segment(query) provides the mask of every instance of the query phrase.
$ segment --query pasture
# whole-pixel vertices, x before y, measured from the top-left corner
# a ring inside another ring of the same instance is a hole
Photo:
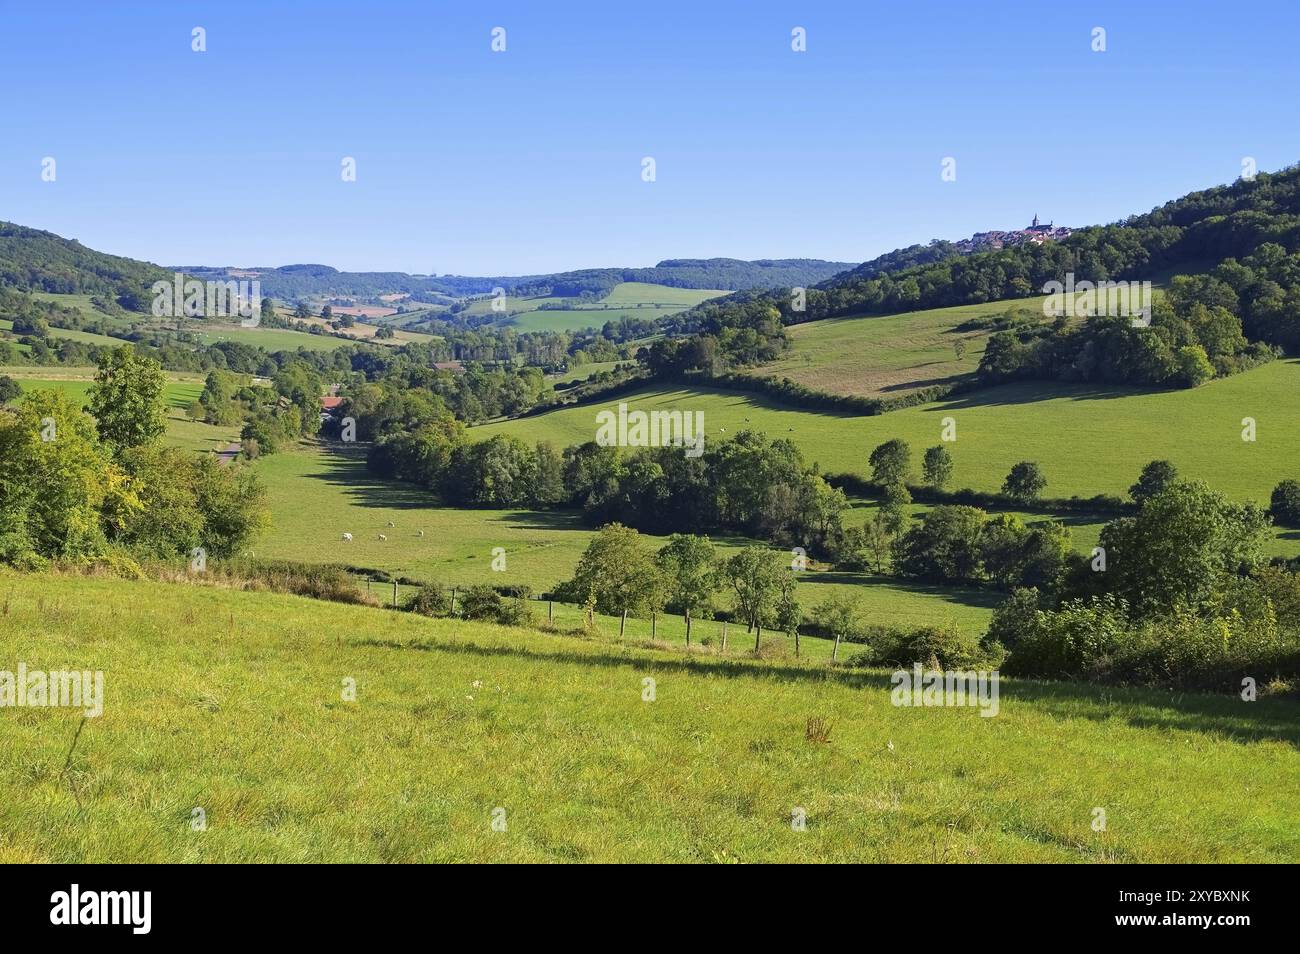
[[[1295,809],[1300,793],[1300,721],[1294,703],[1002,679],[996,717],[972,709],[892,706],[888,672],[654,648],[635,641],[561,635],[197,585],[0,572],[5,614],[0,639],[4,669],[102,671],[103,713],[84,720],[80,708],[0,708],[0,863],[627,861],[1166,862],[1292,862],[1300,855]],[[813,717],[830,725],[824,741],[806,730]],[[1104,832],[1091,827],[1098,807],[1107,813]]]
[[[811,389],[829,393],[883,397],[899,396],[937,384],[947,383],[976,372],[989,336],[987,331],[957,331],[957,326],[970,319],[996,317],[1011,308],[1041,309],[1041,299],[1031,299],[1020,302],[1000,302],[927,310],[880,317],[852,317],[820,320],[790,326],[787,331],[793,341],[793,349],[751,373],[755,376],[788,378]],[[959,358],[956,351],[959,342],[963,352]]]
[[[199,452],[220,452],[239,439],[240,426],[236,425],[218,426],[190,419],[184,410],[199,397],[203,389],[204,376],[167,372],[168,382],[163,394],[167,417],[166,443]],[[24,391],[51,388],[63,391],[75,400],[85,403],[96,372],[94,368],[67,368],[60,366],[51,368],[12,367],[0,368],[0,373],[13,377]]]
[[[557,296],[505,297],[504,314],[515,313],[509,318],[503,317],[499,324],[507,324],[521,332],[554,331],[576,331],[603,326],[607,321],[617,322],[626,317],[652,319],[677,313],[710,298],[730,293],[722,290],[689,289],[637,282],[624,282],[615,286],[605,298],[594,302],[572,297],[568,298]],[[491,296],[470,300],[462,315],[484,315],[493,313]],[[541,308],[543,304],[562,307]]]
[[[955,466],[951,486],[996,492],[1013,464],[1024,459],[1039,462],[1047,478],[1047,497],[1125,495],[1144,464],[1153,459],[1170,459],[1185,477],[1199,478],[1233,498],[1267,503],[1273,487],[1284,477],[1300,477],[1300,359],[1286,359],[1192,389],[1165,391],[1026,382],[979,390],[929,404],[874,416],[806,410],[784,405],[754,393],[707,388],[653,387],[604,402],[560,409],[540,415],[474,427],[470,433],[483,438],[506,432],[530,441],[548,440],[561,447],[595,439],[596,413],[626,400],[631,409],[704,411],[708,439],[715,441],[746,427],[791,440],[826,471],[868,475],[868,456],[875,446],[897,436],[911,443],[917,468],[924,448],[939,443],[946,418],[955,421],[957,440],[949,444]],[[1243,441],[1243,418],[1255,420],[1255,441]]]
[[[366,470],[362,456],[335,448],[306,444],[300,449],[259,459],[255,465],[267,488],[273,527],[251,548],[255,556],[318,563],[338,563],[446,585],[528,585],[537,594],[569,578],[595,532],[570,511],[521,511],[443,507],[431,493],[415,486],[373,477]],[[834,592],[850,592],[862,601],[865,616],[874,624],[912,627],[951,622],[967,631],[982,632],[1002,595],[991,591],[946,589],[858,574],[813,571],[801,577],[800,598],[810,612]],[[715,536],[722,555],[729,555],[750,540]],[[677,639],[684,633],[679,620],[664,618],[660,636]],[[491,569],[495,546],[506,550],[506,571]],[[657,548],[667,540],[648,535],[647,545]],[[638,622],[635,633],[649,635],[649,622]],[[352,533],[353,541],[342,541],[343,533]]]

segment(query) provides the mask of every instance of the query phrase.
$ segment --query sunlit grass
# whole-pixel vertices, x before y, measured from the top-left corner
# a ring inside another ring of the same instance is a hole
[[[0,669],[99,669],[105,673],[105,709],[69,751],[82,716],[72,710],[0,708],[0,862],[377,861],[1294,861],[1300,854],[1295,808],[1300,796],[1300,715],[1295,704],[1004,680],[998,717],[982,718],[975,709],[895,708],[886,672],[830,672],[822,665],[656,650],[604,638],[586,639],[200,586],[0,573]],[[807,741],[805,723],[816,716],[831,724],[827,743]],[[1106,810],[1106,831],[1091,828],[1096,807]],[[805,832],[790,825],[796,808],[807,811]],[[342,699],[345,678],[356,680],[356,700]],[[496,808],[505,809],[506,831],[492,830]],[[193,830],[196,807],[205,813],[207,831]]]

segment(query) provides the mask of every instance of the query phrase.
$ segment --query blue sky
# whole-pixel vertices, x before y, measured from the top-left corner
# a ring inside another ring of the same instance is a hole
[[[668,257],[815,257],[856,262],[910,243],[1024,225],[1034,213],[1071,226],[1109,221],[1239,175],[1245,155],[1266,171],[1299,161],[1300,4],[1007,2],[694,3],[160,3],[0,3],[3,130],[0,134],[0,218],[55,231],[96,248],[166,264],[276,265],[317,261],[345,269],[477,274],[518,274],[610,265],[645,266]],[[357,182],[340,181],[342,157],[357,159]],[[207,30],[207,53],[190,50],[195,25]],[[41,159],[56,158],[57,181],[41,182]],[[491,52],[491,29],[506,28],[506,52]],[[941,160],[957,159],[957,181],[941,182]],[[795,26],[807,31],[807,53],[789,48]],[[1106,53],[1090,50],[1095,26],[1106,28]],[[645,155],[656,159],[656,182],[640,178]]]

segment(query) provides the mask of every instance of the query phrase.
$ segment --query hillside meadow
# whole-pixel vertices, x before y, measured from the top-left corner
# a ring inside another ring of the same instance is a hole
[[[750,373],[756,377],[788,378],[811,389],[830,393],[892,398],[975,373],[990,334],[986,331],[957,331],[957,326],[974,318],[992,318],[1015,308],[1041,309],[1038,298],[1015,302],[1004,301],[919,311],[887,316],[867,316],[825,319],[787,327],[793,346],[790,352]],[[964,349],[960,359],[955,352],[958,341]]]
[[[360,452],[336,445],[304,445],[296,449],[260,459],[254,465],[267,488],[273,526],[250,547],[256,557],[339,564],[450,586],[479,584],[528,585],[537,594],[569,578],[595,532],[575,512],[446,508],[424,488],[370,476]],[[874,624],[913,627],[951,623],[969,632],[983,632],[1001,595],[991,591],[941,588],[866,575],[812,570],[801,577],[800,598],[810,611],[836,591],[848,591],[861,599],[866,617]],[[659,636],[676,639],[685,635],[680,619],[661,617]],[[738,537],[714,537],[724,556],[751,542]],[[497,546],[506,550],[506,571],[492,571],[493,551]],[[649,635],[648,620],[629,621],[635,633]],[[579,620],[576,608],[559,608],[566,619]],[[661,547],[667,539],[647,535],[647,546]],[[728,605],[726,595],[720,593],[719,606]],[[352,541],[341,540],[343,533],[352,533]],[[717,636],[716,623],[705,629]]]
[[[1232,498],[1267,503],[1272,489],[1282,477],[1300,477],[1300,450],[1293,423],[1300,418],[1300,359],[1285,359],[1193,389],[1159,390],[1025,382],[978,390],[936,402],[874,416],[806,410],[782,404],[754,393],[701,387],[655,386],[610,400],[472,428],[470,435],[484,439],[499,432],[567,447],[595,439],[597,413],[626,401],[630,409],[703,411],[708,440],[717,440],[746,427],[791,440],[826,471],[869,475],[868,456],[876,445],[898,436],[912,444],[917,467],[924,448],[939,443],[945,419],[957,422],[957,440],[948,445],[955,464],[951,486],[996,492],[1013,464],[1024,459],[1039,462],[1048,481],[1047,497],[1125,495],[1144,464],[1153,459],[1170,459],[1184,476],[1203,479]],[[1256,421],[1256,441],[1242,441],[1243,419]]]
[[[403,862],[464,861],[1294,862],[1300,855],[1300,728],[1296,703],[1003,680],[995,718],[971,708],[908,708],[891,705],[889,673],[661,650],[629,641],[587,639],[196,585],[0,572],[0,658],[5,668],[96,670],[104,673],[103,714],[83,720],[80,709],[23,707],[0,710],[0,862]],[[830,725],[824,742],[808,735],[810,718]],[[1091,827],[1097,808],[1105,811],[1105,830]]]
[[[167,372],[168,382],[163,394],[167,420],[166,442],[198,452],[223,451],[239,440],[240,425],[217,426],[190,419],[185,411],[202,394],[204,375]],[[63,391],[75,400],[85,403],[96,372],[94,368],[68,368],[58,366],[37,368],[25,367],[0,367],[0,374],[14,378],[25,392],[37,389],[55,389]]]
[[[506,296],[502,313],[514,313],[513,317],[500,321],[520,332],[569,332],[601,327],[608,321],[619,322],[623,317],[653,319],[677,313],[708,299],[728,294],[725,290],[680,288],[641,282],[624,282],[615,286],[605,298],[595,302],[560,296]],[[461,315],[476,316],[493,314],[493,298],[481,297],[468,302]]]

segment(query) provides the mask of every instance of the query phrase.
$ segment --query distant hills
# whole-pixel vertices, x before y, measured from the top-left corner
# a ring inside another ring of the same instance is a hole
[[[641,282],[684,288],[729,290],[762,289],[815,284],[854,267],[854,263],[832,262],[814,259],[791,259],[747,261],[728,258],[669,259],[647,268],[597,268],[529,276],[428,276],[394,272],[345,272],[320,264],[241,268],[186,265],[176,268],[203,279],[258,278],[264,295],[285,300],[309,297],[368,297],[401,292],[416,300],[437,303],[444,299],[489,294],[498,287],[515,296],[603,297],[622,282]]]
[[[283,300],[326,297],[371,298],[386,294],[404,294],[415,300],[441,305],[462,297],[489,294],[498,286],[513,296],[547,296],[602,298],[621,282],[642,282],[689,289],[762,290],[796,285],[813,286],[855,266],[851,263],[806,259],[769,259],[750,261],[727,258],[665,260],[647,268],[597,268],[528,276],[431,276],[394,272],[345,272],[323,264],[296,264],[278,267],[163,266],[98,251],[54,233],[0,221],[0,285],[26,292],[97,295],[135,312],[147,310],[153,282],[172,279],[176,270],[201,280],[259,279],[263,295]]]

